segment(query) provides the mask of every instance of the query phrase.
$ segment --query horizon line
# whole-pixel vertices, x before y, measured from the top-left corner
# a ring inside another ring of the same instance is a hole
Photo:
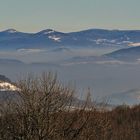
[[[63,31],[57,30],[50,28],[45,28],[38,31],[31,32],[25,31],[21,31],[14,28],[8,28],[0,30],[0,32],[6,32],[7,31],[8,33],[8,29],[10,31],[11,30],[12,32],[12,30],[16,32],[27,33],[38,33],[46,30],[50,30],[58,32],[67,33],[79,32],[83,31],[94,30],[101,30],[116,31],[140,31],[140,29],[117,29],[113,28],[115,29],[111,28],[86,28],[88,29],[84,28],[76,31],[69,31],[65,32]]]

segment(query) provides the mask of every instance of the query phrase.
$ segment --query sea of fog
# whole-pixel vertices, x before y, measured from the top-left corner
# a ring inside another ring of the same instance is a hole
[[[22,61],[26,63],[24,64],[0,64],[0,74],[2,74],[10,78],[14,81],[15,81],[22,76],[21,75],[25,76],[29,73],[39,74],[42,72],[50,71],[57,72],[58,76],[58,78],[64,85],[70,84],[77,87],[75,88],[79,91],[78,94],[79,98],[80,97],[85,95],[87,89],[90,88],[92,96],[95,98],[104,98],[110,96],[108,95],[116,94],[133,89],[139,89],[140,87],[140,65],[138,64],[108,64],[100,63],[102,64],[91,63],[67,65],[57,65],[65,60],[71,58],[75,56],[83,56],[100,55],[104,53],[113,51],[112,49],[104,50],[89,50],[91,49],[87,50],[81,49],[79,50],[73,50],[57,52],[50,52],[46,50],[38,51],[37,50],[33,52],[33,50],[24,50],[13,52],[0,52],[0,58],[17,59]],[[38,62],[36,63],[33,62]],[[80,91],[85,91],[83,92]]]

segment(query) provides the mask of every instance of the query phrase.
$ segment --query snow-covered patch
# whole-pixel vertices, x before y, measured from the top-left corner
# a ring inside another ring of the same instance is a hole
[[[50,30],[45,32],[44,33],[44,34],[48,34],[56,32],[54,30]]]
[[[116,40],[110,40],[110,43],[116,43]]]
[[[122,43],[132,44],[134,42],[128,41],[123,41]]]
[[[48,38],[58,42],[62,41],[60,40],[61,38],[60,37],[56,37],[54,34],[53,36],[49,36]]]
[[[6,82],[1,82],[0,80],[0,91],[17,91],[18,89],[16,86],[10,83]]]
[[[96,42],[96,44],[99,44],[107,41],[107,39],[97,39]]]
[[[115,39],[111,40],[105,39],[99,39],[95,40],[96,44],[105,43],[113,43],[113,44],[117,42]]]
[[[6,31],[9,33],[16,33],[17,31],[13,29],[10,29]]]
[[[135,47],[140,46],[140,43],[130,43],[129,46],[131,46]]]

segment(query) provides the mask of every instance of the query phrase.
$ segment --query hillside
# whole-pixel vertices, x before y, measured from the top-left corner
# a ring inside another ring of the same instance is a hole
[[[128,61],[139,60],[140,58],[140,46],[136,46],[138,47],[133,47],[129,48],[121,49],[113,52],[105,55],[105,56],[117,59],[122,60]]]

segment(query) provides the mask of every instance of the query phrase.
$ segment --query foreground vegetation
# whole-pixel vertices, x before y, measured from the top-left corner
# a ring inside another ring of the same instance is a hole
[[[65,87],[58,82],[56,76],[50,73],[45,73],[40,77],[34,77],[30,76],[23,80],[18,81],[17,85],[19,89],[16,94],[14,99],[11,98],[4,101],[0,104],[0,140],[140,140],[140,105],[135,106],[131,108],[127,106],[120,106],[110,111],[104,110],[101,111],[97,110],[93,103],[92,104],[88,95],[85,103],[78,103],[74,97],[75,91],[70,88]]]

